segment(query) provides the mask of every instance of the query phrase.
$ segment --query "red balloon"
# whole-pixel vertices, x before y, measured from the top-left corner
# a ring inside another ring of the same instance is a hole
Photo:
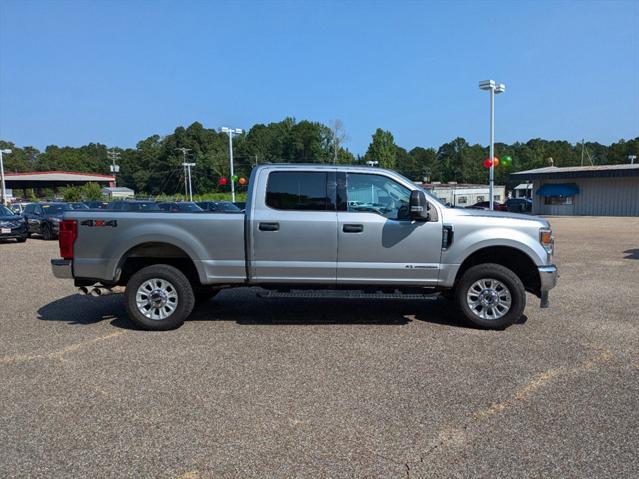
[[[227,178],[223,177],[222,176],[219,180],[219,185],[224,186],[226,186],[228,182]]]
[[[492,163],[490,159],[486,159],[483,163],[483,166],[486,168],[490,168]]]

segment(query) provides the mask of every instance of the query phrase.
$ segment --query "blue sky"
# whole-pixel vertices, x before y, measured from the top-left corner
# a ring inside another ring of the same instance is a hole
[[[0,138],[22,145],[81,145],[92,141],[128,148],[149,135],[170,133],[177,126],[199,121],[211,129],[224,125],[244,128],[289,117],[326,122],[341,118],[350,138],[347,148],[363,154],[376,127],[390,130],[401,147],[437,146],[458,136],[485,145],[488,135],[488,95],[477,88],[477,81],[490,78],[506,83],[507,91],[496,100],[496,141],[513,142],[536,138],[598,141],[606,143],[639,135],[639,1],[571,2],[511,2],[302,1],[172,2],[162,1],[0,1]]]

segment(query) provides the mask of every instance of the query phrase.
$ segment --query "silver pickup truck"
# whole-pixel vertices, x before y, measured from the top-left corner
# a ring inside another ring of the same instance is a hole
[[[191,313],[197,300],[210,298],[225,287],[260,286],[265,295],[297,295],[312,298],[328,294],[363,298],[378,297],[419,297],[439,293],[453,301],[466,319],[483,328],[501,329],[517,321],[524,312],[527,291],[541,298],[541,307],[547,306],[549,290],[556,285],[557,269],[552,263],[554,240],[547,220],[531,216],[447,207],[411,181],[392,171],[368,167],[321,165],[264,165],[253,169],[245,212],[234,214],[94,211],[74,211],[66,213],[61,224],[59,242],[62,259],[51,260],[54,276],[74,279],[77,286],[96,295],[117,285],[126,286],[126,306],[131,319],[143,329],[164,330],[179,327]]]

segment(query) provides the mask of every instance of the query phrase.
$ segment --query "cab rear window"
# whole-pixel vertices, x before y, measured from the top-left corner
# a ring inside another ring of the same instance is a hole
[[[269,174],[266,195],[266,203],[269,207],[280,210],[313,211],[335,211],[334,203],[329,196],[327,188],[327,172],[302,172],[296,171],[294,172],[273,172]]]

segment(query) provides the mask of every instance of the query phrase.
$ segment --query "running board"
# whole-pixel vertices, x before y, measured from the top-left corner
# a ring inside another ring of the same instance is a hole
[[[375,292],[367,292],[359,290],[291,290],[290,292],[276,291],[261,291],[257,293],[258,297],[267,299],[286,298],[326,299],[360,299],[383,300],[436,300],[440,296],[438,292],[420,293],[401,293],[399,290],[393,293]]]

